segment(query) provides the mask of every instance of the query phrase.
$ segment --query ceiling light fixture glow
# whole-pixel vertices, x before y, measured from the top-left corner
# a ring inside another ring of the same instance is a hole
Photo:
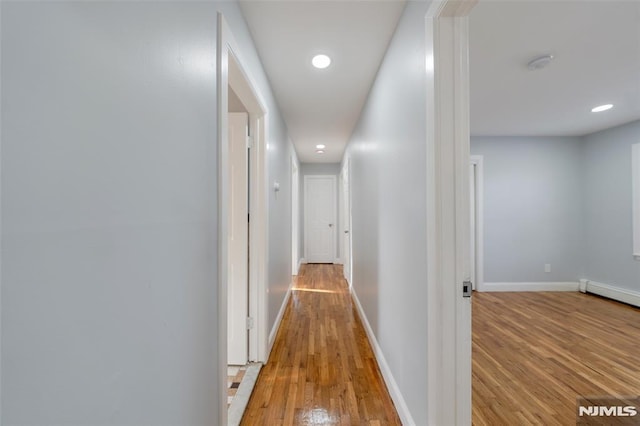
[[[323,54],[315,55],[312,59],[312,65],[318,69],[322,69],[326,68],[331,64],[331,60],[328,56]]]
[[[322,154],[326,151],[322,150],[316,150],[316,153],[318,154]]]
[[[594,112],[600,112],[608,110],[614,107],[613,106],[612,104],[604,104],[606,105],[602,105],[592,108],[591,111]]]
[[[317,147],[316,148],[320,150],[323,150],[326,146],[323,144],[319,144],[315,146]]]

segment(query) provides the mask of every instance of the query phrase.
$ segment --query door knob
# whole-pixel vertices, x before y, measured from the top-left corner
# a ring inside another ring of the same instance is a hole
[[[347,234],[350,232],[347,230],[345,230],[344,233]]]
[[[332,227],[333,225],[334,224],[329,224],[329,227]]]

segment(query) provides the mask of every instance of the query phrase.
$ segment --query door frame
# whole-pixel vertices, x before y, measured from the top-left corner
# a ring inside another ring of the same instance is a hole
[[[483,198],[483,156],[479,155],[470,155],[471,164],[475,166],[475,254],[475,270],[476,274],[474,283],[476,291],[484,291],[484,246],[483,211],[484,207]]]
[[[309,196],[308,185],[309,180],[317,178],[331,179],[332,183],[334,200],[333,201],[333,217],[332,248],[332,256],[331,263],[335,263],[336,259],[337,233],[338,226],[337,221],[338,220],[337,213],[337,192],[336,188],[337,184],[337,180],[335,175],[304,175],[304,219],[303,217],[304,224],[304,257],[306,262],[310,262],[308,250],[309,227],[308,220],[308,208],[307,201]]]
[[[291,246],[292,254],[291,258],[292,264],[292,275],[297,275],[298,273],[300,260],[300,228],[300,199],[299,186],[300,166],[294,153],[291,156],[291,216],[292,234]]]
[[[469,109],[468,16],[478,0],[433,0],[425,17],[425,68],[427,83],[426,91],[427,205],[427,309],[428,313],[427,332],[428,345],[427,364],[427,401],[429,425],[471,425],[471,299],[462,296],[463,282],[469,279],[470,217],[469,173],[470,151]]]
[[[250,132],[252,141],[250,153],[250,197],[249,254],[250,262],[249,285],[249,314],[255,324],[249,331],[249,361],[266,362],[268,327],[267,315],[268,239],[267,168],[266,141],[268,117],[268,111],[261,95],[249,74],[238,45],[222,13],[218,13],[217,30],[217,110],[218,130],[217,139],[218,171],[217,177],[218,201],[218,239],[217,243],[218,257],[217,314],[218,326],[216,343],[218,356],[217,376],[217,385],[219,396],[217,403],[218,421],[220,425],[227,425],[227,328],[228,228],[229,224],[227,207],[229,203],[228,186],[229,182],[228,127],[228,90],[231,86],[249,113]]]
[[[340,211],[340,230],[339,234],[341,259],[343,264],[344,272],[344,276],[351,290],[352,286],[352,234],[351,195],[350,172],[350,159],[347,157],[343,164],[339,178],[339,187],[338,187]]]

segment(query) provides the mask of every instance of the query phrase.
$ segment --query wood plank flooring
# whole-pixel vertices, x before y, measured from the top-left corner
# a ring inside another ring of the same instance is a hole
[[[629,306],[594,296],[577,293],[475,293],[473,303],[473,425],[576,425],[576,397],[581,396],[608,395],[640,395],[640,310]]]
[[[242,421],[242,425],[276,426],[281,425],[401,425],[400,421],[382,378],[361,322],[354,307],[345,281],[342,277],[342,268],[337,265],[314,264],[303,266],[299,274],[275,342],[269,362],[263,367]]]

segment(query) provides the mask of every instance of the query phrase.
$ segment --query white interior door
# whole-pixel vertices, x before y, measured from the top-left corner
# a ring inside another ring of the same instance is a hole
[[[305,258],[308,263],[333,263],[335,259],[336,243],[336,176],[305,176],[304,183],[304,205],[305,227],[304,237],[305,243]]]
[[[229,113],[229,147],[230,197],[228,254],[228,365],[245,365],[248,360],[248,332],[247,328],[248,306],[248,172],[248,113]]]

